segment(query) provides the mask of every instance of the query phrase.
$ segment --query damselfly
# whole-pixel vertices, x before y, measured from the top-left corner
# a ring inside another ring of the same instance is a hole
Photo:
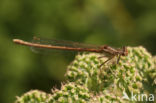
[[[126,47],[124,47],[121,49],[116,49],[106,45],[100,46],[96,46],[84,44],[73,42],[66,41],[52,40],[48,40],[48,41],[43,43],[39,41],[42,41],[42,39],[36,37],[33,39],[39,42],[30,42],[24,41],[20,39],[13,39],[13,42],[19,44],[32,47],[39,48],[53,49],[62,50],[74,51],[83,52],[92,52],[101,53],[107,55],[109,55],[107,60],[102,64],[101,65],[105,64],[107,62],[116,56],[118,57],[117,62],[118,63],[120,59],[121,56],[126,56],[128,55],[128,51]],[[102,57],[104,57],[103,55]]]

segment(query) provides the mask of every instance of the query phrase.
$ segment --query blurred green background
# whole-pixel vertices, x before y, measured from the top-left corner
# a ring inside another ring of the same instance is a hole
[[[129,46],[135,46],[142,45],[146,47],[154,56],[156,52],[156,0],[147,0],[149,1],[141,0],[78,0],[0,0],[0,62],[0,103],[10,103],[14,101],[16,96],[19,96],[28,91],[32,89],[37,89],[45,91],[50,92],[51,88],[55,87],[59,88],[61,81],[65,80],[64,76],[67,66],[73,59],[75,55],[69,55],[65,53],[61,53],[39,54],[33,52],[27,47],[14,44],[12,41],[13,38],[18,38],[30,41],[33,36],[48,38],[53,38],[57,39],[75,41],[84,43],[97,44],[99,45],[106,44],[116,47]]]

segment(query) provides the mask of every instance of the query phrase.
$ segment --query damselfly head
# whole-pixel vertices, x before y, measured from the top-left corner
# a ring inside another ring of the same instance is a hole
[[[128,52],[127,47],[123,47],[122,56],[127,56],[128,54]]]

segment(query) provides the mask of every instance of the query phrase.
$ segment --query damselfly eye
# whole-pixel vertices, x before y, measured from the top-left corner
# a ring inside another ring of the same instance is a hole
[[[128,51],[126,47],[123,47],[123,51],[122,56],[127,56],[128,55]]]
[[[105,45],[101,47],[104,49],[107,49],[108,47],[109,46]]]

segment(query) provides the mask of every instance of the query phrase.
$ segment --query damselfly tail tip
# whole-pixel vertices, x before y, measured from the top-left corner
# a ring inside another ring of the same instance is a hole
[[[15,43],[19,43],[23,41],[19,39],[18,39],[13,39],[14,44]]]

